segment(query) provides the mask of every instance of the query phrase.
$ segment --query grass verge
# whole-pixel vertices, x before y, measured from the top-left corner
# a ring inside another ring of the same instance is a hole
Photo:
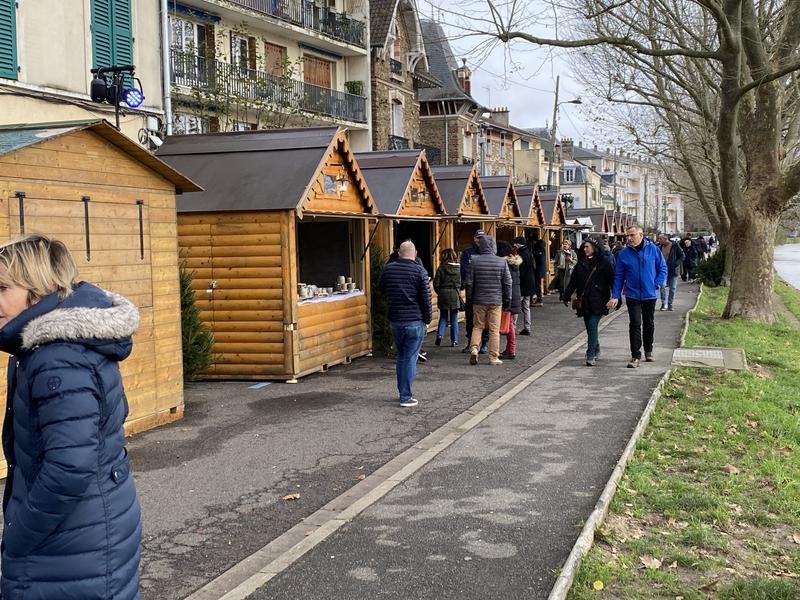
[[[613,499],[608,519],[595,535],[595,545],[582,562],[569,596],[573,600],[608,598],[632,600],[702,600],[800,600],[800,332],[786,319],[772,326],[720,319],[728,290],[708,287],[691,319],[686,346],[744,347],[751,370],[738,373],[705,369],[682,369],[674,371]],[[800,294],[785,285],[776,290],[789,310],[800,318]]]

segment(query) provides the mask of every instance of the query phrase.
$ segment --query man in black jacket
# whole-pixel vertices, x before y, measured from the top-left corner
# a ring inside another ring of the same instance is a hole
[[[473,239],[473,244],[462,252],[460,256],[460,264],[462,287],[467,275],[467,271],[471,263],[472,258],[480,253],[479,248],[479,243],[486,233],[479,228],[475,233]],[[470,341],[472,332],[474,316],[472,304],[468,298],[465,304],[465,316],[466,344],[461,353],[469,353],[470,349]],[[488,335],[484,333],[479,353],[485,354],[487,350]]]
[[[660,306],[661,311],[667,310],[672,311],[679,273],[684,259],[684,253],[679,244],[671,242],[669,237],[663,233],[658,235],[658,244],[667,263],[668,271],[666,283],[660,290],[661,305]],[[667,297],[667,287],[670,291]]]
[[[465,282],[467,301],[473,304],[474,317],[472,335],[470,339],[470,364],[476,365],[478,360],[479,345],[485,322],[489,324],[489,364],[498,365],[503,363],[499,358],[499,332],[502,308],[510,305],[512,294],[512,280],[507,261],[496,255],[497,247],[494,238],[490,236],[483,236],[479,242],[480,254],[472,258]]]
[[[531,298],[536,292],[535,275],[535,263],[533,255],[527,245],[525,238],[521,236],[514,239],[513,244],[517,251],[518,256],[523,260],[520,269],[521,312],[523,319],[523,328],[518,335],[530,336],[532,324],[531,317]]]
[[[400,399],[400,406],[405,407],[417,406],[418,402],[412,395],[412,387],[416,374],[417,359],[427,327],[432,319],[432,304],[427,272],[415,261],[417,254],[413,241],[404,241],[398,249],[398,260],[386,265],[379,280],[379,289],[386,295],[389,305],[389,319],[397,353],[396,364],[397,383]]]

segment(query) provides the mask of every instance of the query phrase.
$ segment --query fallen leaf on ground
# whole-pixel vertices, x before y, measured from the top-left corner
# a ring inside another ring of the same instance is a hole
[[[719,584],[719,580],[711,580],[699,588],[701,591],[708,592],[714,591],[714,590]]]
[[[604,585],[603,581],[599,580],[595,580],[593,584],[593,588],[595,591],[599,591],[603,590],[605,586]]]
[[[796,544],[800,544],[800,533],[794,533],[792,536],[792,541]]]
[[[705,446],[701,446],[694,449],[694,452],[698,454],[707,452],[707,448]]]
[[[662,561],[658,559],[648,555],[644,555],[638,558],[643,566],[648,569],[655,570],[661,567]]]
[[[672,569],[676,569],[678,565],[677,566],[677,561],[675,561],[671,564],[670,564],[668,568]]]
[[[732,424],[728,426],[726,430],[729,434],[734,435],[738,433],[738,429],[736,425]]]
[[[286,495],[282,498],[285,501],[290,501],[299,500],[301,496],[299,493],[294,493]]]
[[[691,415],[687,415],[686,417],[687,421],[691,423],[695,421],[695,417]]]
[[[728,464],[723,465],[722,470],[728,473],[733,475],[741,473],[741,470],[736,467],[733,465],[728,463]]]
[[[745,423],[746,423],[746,425],[752,429],[758,429],[759,425],[757,422],[747,419]]]
[[[362,474],[360,474],[352,479],[357,480],[364,480],[366,477],[366,475]]]
[[[778,452],[785,455],[791,454],[793,450],[789,447],[783,447],[778,449]]]

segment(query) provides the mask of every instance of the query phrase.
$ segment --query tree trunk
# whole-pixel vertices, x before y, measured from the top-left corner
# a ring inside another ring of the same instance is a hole
[[[728,301],[722,317],[728,319],[737,317],[758,322],[771,323],[777,321],[772,301],[774,281],[773,262],[775,237],[779,217],[761,213],[749,206],[742,209],[737,219],[732,220],[728,243],[728,252],[733,260]]]

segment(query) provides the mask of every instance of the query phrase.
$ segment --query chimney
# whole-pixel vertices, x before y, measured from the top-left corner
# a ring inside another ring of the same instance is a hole
[[[509,111],[508,107],[499,107],[497,108],[490,109],[491,115],[491,120],[501,126],[505,127],[509,127]]]
[[[562,152],[562,156],[564,160],[574,160],[574,141],[570,138],[563,138],[561,141]]]
[[[583,145],[582,141],[579,141],[579,148],[582,148],[583,146]]]
[[[471,71],[466,64],[467,61],[464,57],[463,61],[463,65],[456,70],[456,75],[459,84],[466,94],[471,94]]]
[[[598,145],[594,144],[593,149],[595,151],[597,151],[597,146]]]

